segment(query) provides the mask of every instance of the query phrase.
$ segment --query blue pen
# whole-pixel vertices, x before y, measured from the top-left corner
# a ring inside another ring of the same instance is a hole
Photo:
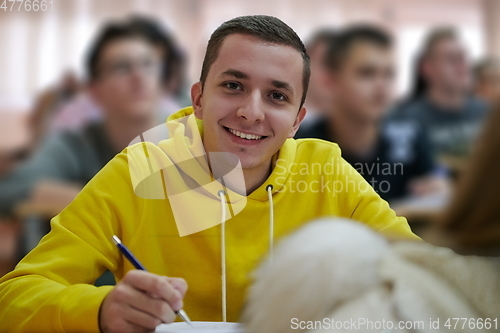
[[[114,234],[113,239],[113,240],[120,251],[132,264],[136,269],[140,270],[147,271],[145,267],[139,262],[126,246],[122,244],[121,240],[115,235]],[[181,319],[191,326],[192,326],[191,320],[189,318],[185,311],[181,309],[181,310],[175,312]]]

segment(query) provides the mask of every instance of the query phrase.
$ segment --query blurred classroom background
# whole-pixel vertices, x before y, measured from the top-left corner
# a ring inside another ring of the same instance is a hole
[[[414,66],[428,32],[438,27],[453,27],[460,37],[467,56],[467,67],[473,77],[474,64],[486,59],[493,64],[500,55],[500,1],[492,0],[273,0],[234,1],[220,0],[70,0],[53,0],[53,8],[46,11],[0,10],[0,184],[33,155],[45,139],[62,129],[74,129],[72,116],[64,117],[64,111],[85,93],[84,57],[94,36],[109,21],[129,18],[132,14],[153,19],[160,23],[175,45],[176,60],[171,63],[177,70],[168,83],[168,102],[171,108],[189,105],[189,87],[198,80],[209,35],[223,22],[240,15],[263,14],[276,16],[291,26],[306,43],[319,31],[326,29],[339,30],[354,24],[367,23],[378,26],[391,34],[394,40],[396,104],[408,95],[415,80]],[[0,218],[0,276],[14,267],[17,260],[37,242],[37,235],[45,232],[48,220],[65,206],[81,184],[71,184],[59,187],[48,179],[40,182],[23,201],[12,208],[12,212]],[[443,206],[435,207],[435,200],[422,200],[414,205],[410,204],[401,209],[415,226],[422,220],[430,221]],[[466,156],[443,158],[440,162],[456,176],[466,162]],[[498,85],[500,81],[498,70],[487,74]],[[89,119],[93,117],[93,106],[88,106]],[[472,81],[469,93],[474,94]]]

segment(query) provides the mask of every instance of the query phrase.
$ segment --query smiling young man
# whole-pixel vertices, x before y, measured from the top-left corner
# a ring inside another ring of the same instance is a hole
[[[236,154],[240,159],[244,173],[247,193],[251,193],[262,184],[269,175],[271,168],[271,158],[280,148],[287,138],[293,137],[306,113],[303,103],[307,80],[306,74],[296,75],[304,72],[308,59],[304,52],[303,56],[294,48],[262,41],[258,36],[239,34],[231,34],[224,38],[223,45],[218,51],[217,58],[210,67],[202,71],[201,81],[192,86],[193,106],[196,117],[203,120],[204,136],[204,147],[207,152],[227,152]],[[263,68],[257,68],[260,63]]]
[[[225,22],[213,34],[208,44],[200,81],[191,90],[193,107],[182,109],[166,122],[170,138],[154,143],[147,143],[148,132],[141,136],[141,142],[128,148],[118,155],[89,183],[75,200],[52,221],[52,231],[14,270],[0,281],[0,331],[16,332],[151,332],[159,323],[174,321],[176,311],[183,307],[193,320],[211,321],[238,320],[254,268],[271,249],[274,241],[292,232],[312,219],[324,216],[341,216],[358,220],[388,235],[417,239],[403,217],[399,218],[358,173],[340,157],[340,150],[335,144],[313,139],[292,140],[306,112],[303,106],[309,78],[309,59],[302,43],[293,30],[280,20],[270,16],[244,16]],[[136,271],[120,254],[110,240],[116,234],[131,250],[150,272]],[[90,284],[106,269],[112,271],[119,282],[116,286],[95,287]],[[238,173],[232,173],[236,163],[240,168],[245,185],[238,187]],[[218,167],[232,167],[221,173]]]

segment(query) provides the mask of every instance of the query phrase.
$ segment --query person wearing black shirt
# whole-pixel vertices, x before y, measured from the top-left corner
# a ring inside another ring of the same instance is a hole
[[[451,28],[441,27],[430,32],[426,39],[416,70],[416,81],[411,95],[405,102],[394,108],[393,113],[420,122],[427,133],[432,148],[437,158],[446,163],[452,168],[460,169],[474,147],[477,136],[482,130],[484,118],[489,112],[488,104],[483,100],[471,94],[472,69],[468,59],[466,50],[457,32]]]
[[[417,196],[445,190],[446,184],[433,159],[426,134],[419,122],[398,115],[386,116],[386,112],[392,99],[392,86],[394,79],[394,65],[391,36],[375,27],[366,25],[352,27],[339,32],[338,37],[330,42],[325,59],[325,64],[330,70],[328,83],[334,100],[329,110],[325,110],[322,118],[300,129],[295,138],[315,138],[336,142],[342,150],[342,157],[354,167],[369,182],[382,198],[388,201],[393,201],[409,196]]]

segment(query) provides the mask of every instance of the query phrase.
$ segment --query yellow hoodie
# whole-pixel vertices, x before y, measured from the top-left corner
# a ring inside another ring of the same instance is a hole
[[[359,174],[340,157],[340,150],[336,144],[315,139],[287,140],[273,159],[274,167],[271,174],[261,186],[246,197],[225,197],[222,203],[217,190],[221,185],[215,185],[198,174],[208,167],[205,160],[198,158],[199,165],[176,163],[188,157],[199,157],[196,139],[183,139],[181,134],[198,132],[202,123],[195,119],[190,106],[172,117],[173,125],[168,125],[172,138],[157,143],[139,143],[126,149],[106,165],[87,185],[72,203],[52,220],[50,233],[43,238],[39,245],[22,260],[13,271],[0,279],[0,332],[99,332],[98,313],[101,302],[112,286],[94,287],[93,282],[107,269],[111,270],[118,281],[133,267],[125,260],[111,241],[112,235],[117,235],[129,248],[150,272],[162,275],[185,278],[189,288],[184,300],[184,308],[193,320],[222,321],[222,258],[225,258],[227,295],[227,321],[237,321],[251,280],[251,273],[258,263],[270,251],[270,243],[292,232],[312,219],[324,216],[340,216],[358,220],[385,234],[412,239],[419,239],[411,231],[405,219],[396,215]],[[181,231],[182,225],[176,224],[169,196],[183,193],[185,183],[192,189],[198,186],[208,199],[200,204],[197,200],[177,201],[191,212],[203,212],[209,222],[203,222],[198,232]],[[188,121],[181,125],[174,119],[187,116]],[[168,168],[169,172],[153,172],[160,168]],[[148,174],[150,179],[161,179],[155,183],[146,181]],[[141,159],[140,150],[144,151],[148,159]],[[225,223],[221,224],[224,212],[227,216]]]

